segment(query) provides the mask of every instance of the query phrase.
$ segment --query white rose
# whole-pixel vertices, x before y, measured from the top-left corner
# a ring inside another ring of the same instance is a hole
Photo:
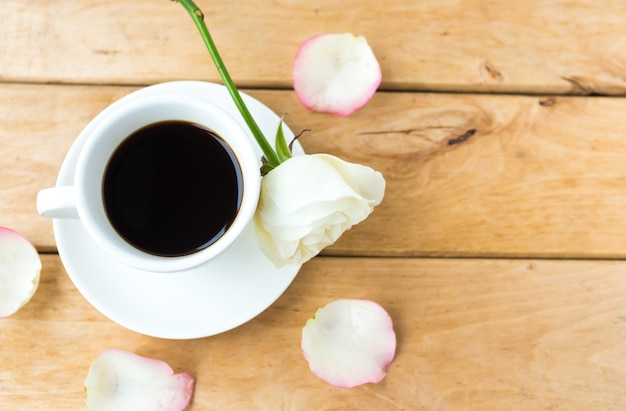
[[[331,155],[323,154],[293,156],[262,178],[259,204],[255,216],[255,224],[263,252],[278,266],[289,264],[302,264],[316,255],[325,247],[335,242],[343,233],[354,225],[364,220],[382,200],[385,188],[385,181],[381,173],[362,165],[349,163]]]

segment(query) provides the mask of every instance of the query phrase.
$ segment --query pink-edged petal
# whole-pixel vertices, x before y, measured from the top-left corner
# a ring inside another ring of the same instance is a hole
[[[127,351],[115,349],[110,349],[101,353],[92,363],[84,383],[86,394],[86,403],[89,410],[94,411],[181,411],[186,409],[190,404],[194,388],[194,380],[187,372],[176,374],[168,364],[160,360],[143,357]]]
[[[396,338],[391,318],[381,306],[373,301],[353,299],[340,299],[330,303],[316,312],[315,318],[308,320],[302,331],[302,350],[312,372],[322,379],[335,386],[348,388],[368,383],[377,383],[383,379],[389,366],[394,359],[396,347]]]
[[[328,34],[313,36],[303,43],[296,54],[293,66],[293,86],[299,100],[306,107],[311,110],[347,116],[363,106],[370,100],[381,83],[382,77],[380,66],[371,48],[363,36],[355,36],[349,32],[339,34]]]
[[[38,287],[42,265],[38,252],[32,244],[24,237],[10,228],[0,227],[0,318],[6,317],[16,312],[31,299]]]

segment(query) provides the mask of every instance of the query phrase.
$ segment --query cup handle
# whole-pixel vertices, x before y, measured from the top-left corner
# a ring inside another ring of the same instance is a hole
[[[38,213],[44,217],[65,219],[72,218],[78,218],[75,199],[75,191],[73,186],[63,186],[59,187],[46,188],[38,192],[36,201]]]

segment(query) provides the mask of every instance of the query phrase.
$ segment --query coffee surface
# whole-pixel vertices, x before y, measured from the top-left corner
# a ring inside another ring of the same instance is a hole
[[[240,206],[242,194],[242,176],[236,157],[226,142],[210,130],[196,124],[179,121],[166,121],[147,126],[138,130],[125,139],[112,156],[105,172],[103,191],[106,212],[112,225],[125,240],[137,248],[151,254],[162,256],[180,256],[189,254],[207,247],[218,239],[233,222]]]

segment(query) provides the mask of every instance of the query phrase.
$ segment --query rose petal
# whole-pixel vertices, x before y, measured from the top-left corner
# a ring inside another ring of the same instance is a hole
[[[274,204],[270,207],[267,207],[267,212],[263,213],[263,222],[266,228],[275,234],[275,238],[286,239],[292,239],[296,240],[305,237],[309,232],[318,227],[325,225],[329,225],[342,224],[348,221],[350,226],[364,220],[371,213],[371,208],[366,200],[361,198],[345,198],[334,202],[328,202],[316,203],[291,213],[282,210],[279,205]]]
[[[358,195],[325,158],[322,154],[294,156],[263,177],[262,184],[262,195],[269,197],[273,200],[275,204],[280,204],[283,211],[292,212],[312,204],[312,199],[316,203],[336,200],[348,196]],[[364,166],[352,164],[359,168]],[[286,191],[284,187],[290,187]]]
[[[31,299],[38,287],[42,265],[38,252],[28,240],[13,230],[5,227],[0,227],[0,318],[8,316],[16,312]]]
[[[345,182],[351,186],[352,190],[359,193],[365,198],[369,199],[372,207],[379,205],[383,199],[385,188],[385,180],[379,172],[375,171],[369,167],[358,164],[350,163],[332,155],[324,154],[317,154],[316,157],[328,163],[337,172],[343,177]]]
[[[367,103],[381,83],[382,77],[380,66],[366,39],[362,36],[357,37],[350,33],[328,34],[311,37],[301,45],[296,55],[293,66],[293,86],[298,98],[304,106],[312,110],[331,113],[343,116],[349,115]]]
[[[86,392],[86,403],[89,410],[94,411],[182,411],[189,406],[194,388],[194,379],[187,373],[174,374],[172,368],[163,361],[142,357],[126,351],[114,349],[110,349],[101,353],[92,363],[84,384]]]
[[[263,177],[261,184],[261,193],[255,219],[255,226],[259,235],[261,249],[278,266],[293,263],[303,263],[316,255],[325,247],[335,242],[344,232],[365,219],[382,200],[385,188],[385,181],[381,174],[366,166],[346,162],[333,156],[325,154],[312,154],[295,156],[286,161]]]
[[[267,239],[261,244],[271,248],[264,252],[277,256],[275,258],[280,262],[293,260],[304,262],[309,260],[319,253],[320,250],[332,244],[348,229],[352,226],[351,222],[346,217],[342,219],[336,213],[327,217],[324,221],[319,221],[317,226],[305,227],[306,235],[297,236],[298,231],[295,227],[292,231],[289,227],[274,228],[277,234],[272,236],[263,228],[259,228],[264,231],[264,235]]]
[[[363,384],[380,382],[385,376],[387,369],[393,360],[396,350],[396,337],[391,319],[383,307],[372,301],[341,299],[332,302],[317,311],[314,318],[308,320],[302,331],[302,351],[312,371],[320,378],[336,386],[348,388]]]

